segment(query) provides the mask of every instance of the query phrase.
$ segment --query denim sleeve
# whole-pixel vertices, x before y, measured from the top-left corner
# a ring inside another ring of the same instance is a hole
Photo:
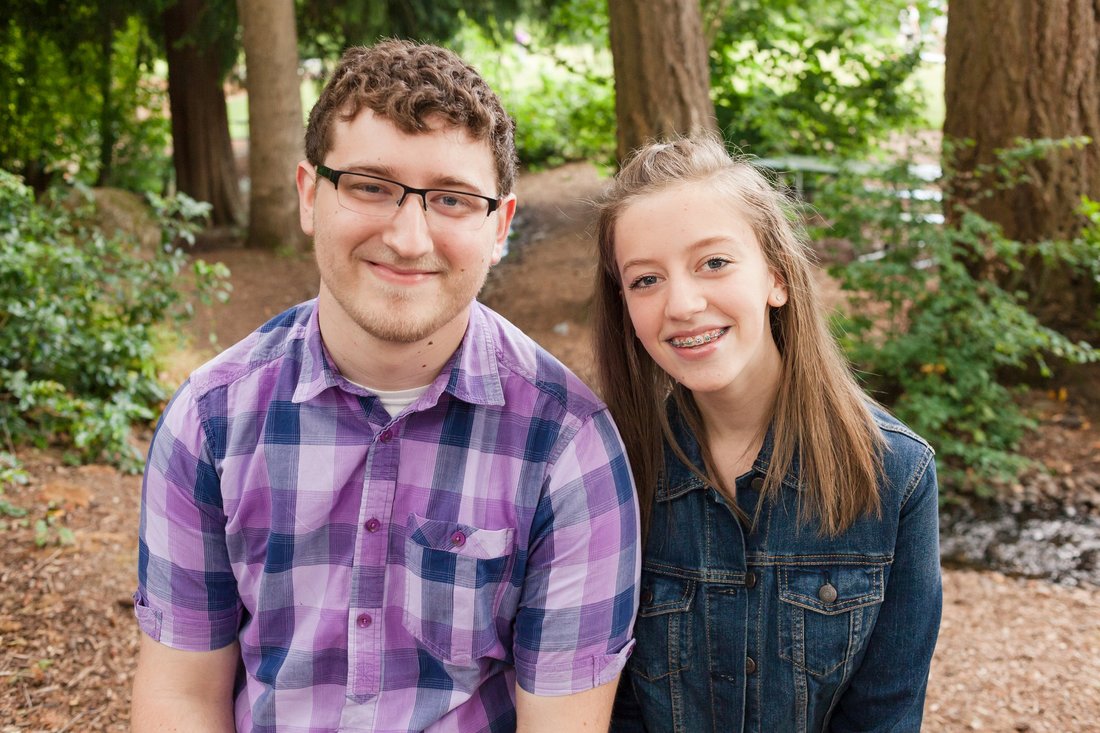
[[[835,733],[850,731],[901,733],[920,730],[929,671],[940,623],[942,606],[942,587],[939,558],[938,515],[938,489],[933,452],[929,450],[921,456],[923,467],[918,462],[902,503],[893,562],[882,606],[864,658],[833,713],[829,730]]]

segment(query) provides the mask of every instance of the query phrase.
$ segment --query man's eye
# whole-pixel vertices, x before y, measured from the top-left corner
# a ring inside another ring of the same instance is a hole
[[[454,194],[440,194],[434,197],[433,203],[438,206],[444,208],[467,208],[471,205],[468,197]]]
[[[355,182],[350,187],[356,194],[373,195],[388,195],[389,191],[383,186],[377,183],[371,182]]]

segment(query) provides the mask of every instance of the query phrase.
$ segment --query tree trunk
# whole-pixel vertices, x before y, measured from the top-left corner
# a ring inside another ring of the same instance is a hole
[[[303,127],[294,0],[237,0],[238,14],[243,30],[243,42],[246,58],[249,113],[249,148],[250,192],[248,246],[274,249],[284,244],[303,250],[308,242],[299,225],[295,172],[296,165],[304,156]]]
[[[226,104],[222,85],[224,77],[217,50],[202,46],[203,34],[194,32],[206,10],[205,0],[179,0],[164,11],[163,17],[167,48],[168,82],[173,142],[173,156],[178,190],[196,199],[212,204],[212,224],[230,225],[239,223],[241,200],[239,184],[229,132]]]
[[[610,35],[616,90],[617,152],[620,162],[632,150],[651,140],[673,135],[717,130],[714,107],[709,92],[709,68],[698,0],[609,0]]]
[[[961,172],[995,161],[995,150],[1012,146],[1017,138],[1057,138],[1088,135],[1094,141],[1080,149],[1060,150],[1028,164],[1029,181],[981,200],[973,208],[1002,227],[1008,237],[1025,242],[1074,237],[1083,222],[1074,212],[1083,194],[1100,199],[1100,48],[1100,0],[1060,0],[1045,2],[1030,0],[951,0],[946,40],[945,139],[974,140],[973,147],[962,147],[954,163]],[[1032,309],[1050,325],[1075,332],[1097,312],[1096,285],[1089,279],[1034,262],[1025,268],[1022,286],[1032,297]]]

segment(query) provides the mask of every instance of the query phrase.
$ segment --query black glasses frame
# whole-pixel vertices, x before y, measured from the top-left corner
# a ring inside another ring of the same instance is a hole
[[[500,199],[460,190],[435,188],[416,188],[394,180],[375,175],[350,171],[332,169],[320,163],[316,168],[317,173],[327,179],[338,189],[338,183],[341,176],[346,175],[354,175],[379,180],[402,188],[403,192],[396,205],[397,209],[401,207],[409,194],[419,195],[422,200],[422,207],[424,211],[428,211],[426,195],[431,192],[449,193],[480,198],[488,201],[487,217],[493,213],[500,205]]]

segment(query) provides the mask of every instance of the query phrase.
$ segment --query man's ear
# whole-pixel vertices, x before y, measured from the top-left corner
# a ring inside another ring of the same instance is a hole
[[[497,210],[497,222],[494,245],[491,257],[490,265],[496,265],[502,257],[512,221],[516,212],[517,200],[515,193],[511,193],[502,200]]]
[[[314,206],[318,182],[317,173],[313,165],[306,160],[301,160],[298,165],[296,172],[296,180],[299,202],[299,214],[301,230],[308,236],[314,236]]]

